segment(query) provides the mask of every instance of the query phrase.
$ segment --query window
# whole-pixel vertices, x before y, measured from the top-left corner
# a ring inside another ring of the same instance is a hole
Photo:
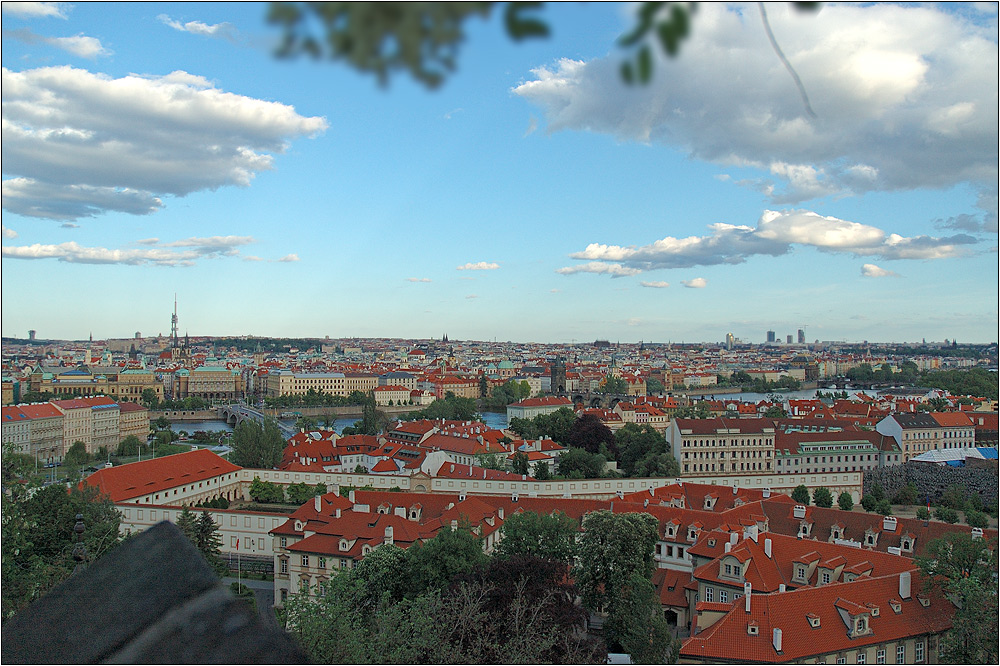
[[[878,650],[876,654],[876,664],[886,664],[886,651],[884,648]]]
[[[846,658],[844,657],[837,657],[836,662],[836,664],[846,664]]]
[[[301,557],[301,564],[304,568],[309,566],[309,556],[304,554]]]
[[[914,658],[916,663],[924,662],[924,651],[925,645],[923,641],[924,640],[920,640],[915,643],[915,656]]]
[[[829,572],[823,572],[821,575],[822,584],[829,584],[831,579],[831,577]]]
[[[319,557],[318,560],[318,567],[321,569],[326,569],[326,558],[324,557]]]
[[[705,592],[705,602],[714,602],[714,589],[711,587],[706,587]]]
[[[280,547],[284,548],[287,547],[287,537],[280,537]]]
[[[722,603],[728,603],[728,591],[723,589],[722,589],[719,596],[721,604]]]
[[[905,645],[898,645],[896,649],[896,664],[905,664]]]
[[[856,663],[859,664],[866,664],[866,652],[860,650],[857,654]]]
[[[725,565],[724,566],[725,574],[728,575],[732,575],[732,566],[731,564],[727,564]]]
[[[280,561],[280,573],[285,574],[289,573],[288,572],[288,563],[287,559],[282,558]]]

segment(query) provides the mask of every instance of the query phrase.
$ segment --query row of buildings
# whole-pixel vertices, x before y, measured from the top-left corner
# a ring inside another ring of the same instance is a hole
[[[2,406],[2,450],[28,454],[48,463],[61,461],[67,450],[76,442],[83,442],[87,452],[92,454],[102,449],[113,452],[126,437],[133,435],[145,442],[150,433],[149,411],[141,405],[131,402],[118,402],[107,396],[91,396],[29,404]]]
[[[786,496],[766,490],[670,482],[632,492],[610,491],[603,497],[580,498],[496,493],[467,486],[459,493],[352,490],[344,496],[334,484],[290,515],[234,508],[210,510],[222,536],[224,552],[271,561],[275,572],[275,605],[281,605],[290,594],[315,592],[319,585],[387,544],[405,548],[468,524],[489,554],[503,537],[503,523],[518,512],[564,513],[580,525],[589,511],[644,512],[656,518],[658,536],[653,555],[656,569],[652,579],[665,617],[683,639],[681,661],[696,663],[742,662],[769,663],[935,663],[941,637],[950,627],[955,605],[939,593],[925,590],[913,560],[935,539],[955,530],[996,543],[996,532],[943,523],[799,505]],[[86,481],[107,493],[118,505],[126,529],[143,529],[161,520],[176,520],[182,505],[219,497],[243,500],[253,479],[266,477],[286,485],[303,474],[241,469],[204,450],[192,452],[99,471]],[[600,630],[601,616],[592,616],[592,629]]]

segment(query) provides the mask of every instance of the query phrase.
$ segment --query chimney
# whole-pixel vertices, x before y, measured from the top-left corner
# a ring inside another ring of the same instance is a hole
[[[319,494],[314,497],[314,507],[317,513],[320,513],[322,508],[322,498]]]
[[[764,540],[764,551],[766,556],[770,559],[772,556],[772,541],[769,537]]]
[[[805,517],[806,509],[805,505],[796,505],[793,509],[793,518],[801,519]]]
[[[899,579],[899,597],[904,600],[911,598],[911,572],[906,571],[901,573]]]
[[[885,516],[883,519],[883,531],[895,532],[897,524],[897,520],[895,516]]]
[[[752,586],[750,582],[745,582],[744,585],[745,613],[750,613],[751,606],[751,602]]]
[[[739,535],[737,532],[734,532],[730,533],[729,543],[732,545],[736,545],[739,539]]]
[[[353,504],[355,503],[355,490],[351,489],[349,492],[349,496],[348,497],[349,501]]]
[[[770,497],[771,493],[771,492],[770,488],[766,488],[763,490],[762,497],[766,499]]]
[[[335,516],[336,518],[340,518],[341,516],[341,510],[342,509],[339,508],[335,509]]]
[[[385,527],[384,534],[384,539],[383,544],[394,545],[393,534],[393,528],[391,525]]]
[[[505,514],[504,508],[502,507],[501,507],[497,509],[497,513],[498,517],[502,520],[504,520]]]
[[[782,653],[782,631],[778,628],[774,628],[772,641],[775,651],[780,654]]]
[[[731,552],[732,547],[732,543],[727,541],[724,545],[724,552],[727,553]]]
[[[457,531],[458,525],[458,521],[454,519],[452,520],[451,521],[450,526],[452,531]]]
[[[780,583],[782,584],[779,584],[779,593],[784,593],[786,590],[786,586],[784,583]]]

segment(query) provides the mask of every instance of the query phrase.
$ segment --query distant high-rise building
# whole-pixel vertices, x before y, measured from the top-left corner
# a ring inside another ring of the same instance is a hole
[[[735,340],[733,333],[727,333],[726,338],[726,346],[727,350],[731,350],[734,348]]]
[[[803,329],[799,329],[797,332],[798,343],[801,344],[805,344],[805,333]]]
[[[772,343],[776,342],[776,335],[775,331],[771,330],[770,330],[768,331],[767,332],[767,341],[768,343]]]
[[[32,329],[28,331],[30,341],[34,341],[36,338],[36,331]]]
[[[786,340],[787,344],[792,344],[793,340],[793,336],[790,334],[789,333],[786,337]]]

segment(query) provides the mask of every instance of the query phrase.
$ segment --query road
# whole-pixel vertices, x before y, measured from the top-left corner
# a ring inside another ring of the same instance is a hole
[[[269,626],[278,627],[278,623],[273,610],[274,590],[274,585],[273,581],[250,580],[244,577],[238,581],[237,577],[227,577],[222,578],[224,585],[228,588],[231,583],[240,582],[247,587],[253,590],[256,599],[258,611],[263,621]]]

